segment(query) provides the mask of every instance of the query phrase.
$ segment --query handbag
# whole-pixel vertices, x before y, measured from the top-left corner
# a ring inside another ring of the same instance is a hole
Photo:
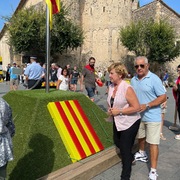
[[[96,79],[96,82],[99,87],[102,87],[103,86],[103,82],[99,79]]]

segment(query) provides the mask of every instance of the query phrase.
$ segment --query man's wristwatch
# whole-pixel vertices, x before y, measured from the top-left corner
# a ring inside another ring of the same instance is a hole
[[[149,104],[146,104],[146,109],[148,109],[149,111],[150,107]]]

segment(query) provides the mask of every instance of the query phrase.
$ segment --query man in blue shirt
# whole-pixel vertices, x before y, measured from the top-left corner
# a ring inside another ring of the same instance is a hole
[[[30,57],[30,62],[32,63],[28,66],[27,67],[24,73],[24,74],[26,77],[26,78],[28,85],[28,89],[40,89],[41,87],[41,78],[44,76],[43,69],[40,65],[40,64],[36,62],[37,58],[35,57]]]
[[[156,180],[158,175],[157,176],[156,167],[157,169],[158,151],[159,151],[158,146],[160,142],[161,117],[161,111],[160,104],[161,104],[166,101],[166,97],[162,82],[158,76],[153,73],[149,71],[149,67],[148,60],[146,57],[142,56],[135,58],[135,63],[134,61],[136,72],[136,76],[132,78],[131,83],[135,91],[141,105],[141,122],[137,137],[139,142],[139,150],[135,155],[135,160],[138,161],[147,162],[148,160],[147,153],[146,155],[145,148],[145,142],[149,143],[150,150],[150,154],[151,168],[149,175],[149,180]]]
[[[17,63],[13,62],[13,66],[9,69],[10,79],[10,90],[17,90],[18,88],[19,82],[18,75],[16,74],[14,74],[14,69],[16,68],[16,64]]]

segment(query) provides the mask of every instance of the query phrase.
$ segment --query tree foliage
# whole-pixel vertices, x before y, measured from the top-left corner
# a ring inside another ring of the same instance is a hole
[[[9,31],[8,38],[8,43],[13,47],[14,51],[18,53],[35,51],[36,52],[40,51],[40,53],[45,51],[45,47],[44,49],[45,43],[42,39],[45,41],[45,14],[42,13],[42,9],[35,10],[33,9],[35,8],[31,7],[30,8],[21,10],[11,18],[8,24],[8,33]]]
[[[148,61],[162,63],[173,60],[180,55],[180,45],[175,43],[176,41],[176,37],[175,32],[172,26],[168,23],[162,20],[158,22],[154,22],[153,20],[151,20],[144,22],[140,21],[136,23],[133,23],[128,26],[125,27],[120,30],[120,38],[122,43],[129,51],[133,51],[137,56],[141,55],[145,56],[150,60]]]
[[[37,53],[42,54],[46,52],[46,17],[44,8],[39,6],[38,8],[32,7],[20,10],[14,15],[10,19],[8,25],[7,24],[9,34],[8,35],[8,42],[13,48],[16,53]],[[51,31],[51,42],[50,40],[51,48],[51,56],[57,53],[61,53],[69,48],[72,49],[76,48],[82,45],[83,41],[83,32],[81,28],[77,25],[72,22],[68,17],[68,12],[67,8],[61,5],[61,12],[53,16],[53,28]]]
[[[54,17],[54,22],[53,24],[54,26],[52,30],[51,37],[51,46],[52,52],[53,54],[59,52],[57,53],[61,53],[65,50],[69,48],[70,49],[75,49],[82,45],[84,37],[83,36],[83,32],[81,28],[75,24],[69,19],[67,18],[68,16],[68,8],[62,8],[62,6],[61,5],[61,10],[59,14],[55,14]]]

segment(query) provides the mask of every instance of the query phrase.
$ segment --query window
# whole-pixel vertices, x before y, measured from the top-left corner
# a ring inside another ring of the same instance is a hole
[[[103,12],[105,12],[105,7],[103,7]]]

